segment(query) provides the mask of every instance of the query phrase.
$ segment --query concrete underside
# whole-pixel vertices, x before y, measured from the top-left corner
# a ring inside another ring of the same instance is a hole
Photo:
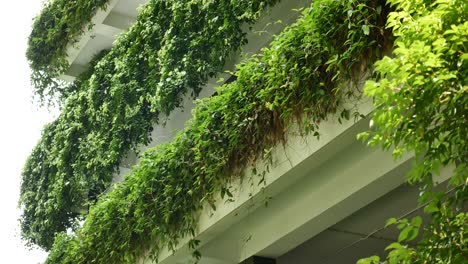
[[[386,256],[384,249],[391,243],[396,241],[398,237],[398,232],[394,226],[382,229],[387,219],[400,216],[412,211],[417,208],[418,188],[413,186],[401,185],[390,192],[349,216],[336,224],[331,226],[312,238],[281,256],[277,257],[277,264],[339,264],[356,263],[357,260],[374,255],[378,255],[382,257]],[[407,217],[413,217],[421,212],[417,210]]]

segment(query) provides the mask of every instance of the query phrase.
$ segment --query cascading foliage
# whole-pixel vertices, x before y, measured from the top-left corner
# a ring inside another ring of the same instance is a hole
[[[122,36],[110,52],[100,54],[85,73],[73,84],[64,86],[53,80],[64,68],[65,49],[82,31],[96,10],[106,7],[104,1],[72,1],[67,10],[67,1],[52,1],[35,23],[28,54],[33,70],[33,78],[39,97],[56,96],[61,100],[63,111],[59,118],[44,128],[43,136],[27,161],[23,175],[21,203],[24,209],[22,220],[23,236],[29,241],[51,249],[47,263],[132,263],[148,251],[155,259],[163,247],[173,249],[182,237],[194,237],[198,214],[205,202],[214,206],[216,194],[230,200],[229,183],[234,177],[242,177],[242,171],[279,142],[285,142],[285,132],[292,123],[300,122],[301,132],[318,134],[319,123],[331,113],[342,111],[342,117],[349,117],[349,109],[341,109],[342,98],[360,91],[345,89],[339,84],[350,80],[357,67],[379,58],[384,45],[389,44],[384,26],[388,11],[384,0],[316,1],[296,24],[288,28],[261,54],[238,66],[236,82],[218,88],[217,96],[198,101],[193,117],[171,143],[146,151],[141,162],[127,178],[92,206],[83,226],[71,235],[56,233],[72,226],[82,207],[105,189],[118,163],[127,151],[138,144],[148,143],[148,134],[159,113],[167,114],[180,104],[181,97],[190,90],[196,95],[208,77],[215,75],[229,54],[245,41],[240,25],[255,20],[264,6],[275,1],[179,1],[175,3],[152,1],[142,10],[135,26]],[[398,242],[388,246],[389,254],[384,263],[465,263],[466,256],[467,193],[466,144],[467,23],[468,5],[463,0],[389,0],[395,7],[388,20],[396,38],[394,58],[386,58],[376,64],[378,79],[366,85],[366,94],[375,98],[376,109],[373,115],[374,130],[368,134],[371,145],[380,145],[385,149],[393,148],[395,156],[415,150],[417,161],[409,177],[409,182],[424,182],[421,203],[428,202],[424,209],[432,218],[416,248],[408,245],[420,232],[421,220],[390,219],[389,224],[396,223],[401,230]],[[450,195],[430,192],[431,174],[448,165],[455,165],[456,169],[450,183]],[[63,16],[76,7],[87,16]],[[374,256],[359,263],[381,263],[381,258]],[[197,240],[188,243],[198,258]]]
[[[321,0],[303,11],[303,16],[274,40],[270,47],[263,50],[261,55],[254,56],[237,67],[237,81],[220,87],[213,97],[198,101],[192,118],[171,143],[160,145],[144,153],[140,163],[125,180],[99,199],[91,208],[83,226],[72,235],[63,233],[57,236],[48,259],[46,263],[135,263],[138,258],[147,253],[156,259],[161,248],[173,249],[182,237],[194,237],[197,223],[197,215],[205,202],[214,205],[214,196],[220,193],[226,198],[230,196],[229,181],[236,177],[242,177],[243,169],[257,159],[262,157],[264,152],[279,142],[284,142],[286,130],[294,123],[300,122],[304,133],[316,133],[320,122],[326,119],[329,114],[337,112],[348,113],[349,109],[343,109],[340,103],[343,98],[360,91],[345,89],[341,84],[351,79],[352,73],[360,70],[362,65],[375,60],[388,41],[384,27],[388,9],[383,0],[368,1],[359,0],[345,1]],[[139,85],[122,81],[118,83],[134,94]],[[106,82],[95,73],[88,82],[98,84]],[[125,97],[111,89],[116,85],[111,82],[108,97]],[[121,67],[136,57],[131,53],[125,61],[114,62]],[[155,60],[164,61],[166,49],[162,48]],[[198,258],[196,239],[189,243]],[[161,67],[155,74],[164,74],[165,63]],[[139,48],[137,54],[143,53],[142,58],[150,55]],[[106,65],[101,61],[96,64],[98,70]],[[164,93],[159,89],[153,92],[156,97]],[[177,60],[178,65],[185,65],[183,60]],[[108,114],[119,116],[113,109]],[[153,86],[161,89],[157,81]],[[198,47],[190,52],[200,52]],[[96,133],[85,141],[95,138]],[[114,78],[123,78],[117,73]],[[174,43],[167,37],[166,42]],[[184,75],[193,74],[188,70]],[[141,107],[135,111],[140,114]],[[180,32],[173,37],[178,38]]]
[[[40,15],[34,19],[32,31],[28,39],[28,47],[26,53],[32,72],[31,78],[37,94],[42,102],[48,101],[47,97],[52,96],[57,96],[62,97],[61,93],[68,93],[63,88],[63,83],[57,80],[56,77],[63,73],[68,66],[66,58],[67,47],[74,44],[86,28],[92,28],[91,19],[98,10],[106,8],[109,0],[76,0],[72,1],[64,0],[52,0],[47,2]]]
[[[42,137],[30,155],[23,170],[20,203],[23,209],[21,220],[22,236],[29,243],[49,250],[56,234],[74,226],[85,206],[107,188],[120,161],[128,151],[140,144],[148,144],[151,130],[159,114],[167,115],[175,108],[180,106],[183,96],[188,93],[195,97],[209,78],[221,70],[227,57],[246,43],[246,33],[240,28],[246,24],[253,23],[267,6],[273,5],[277,0],[220,0],[210,1],[188,0],[175,1],[151,0],[141,9],[135,23],[125,34],[121,35],[108,53],[99,55],[88,71],[71,85],[56,83],[55,77],[64,69],[56,65],[63,65],[66,45],[61,42],[62,38],[73,42],[78,28],[82,28],[96,9],[105,6],[104,2],[84,1],[67,1],[57,0],[50,3],[42,14],[36,19],[27,54],[33,69],[33,81],[36,85],[36,91],[39,96],[57,96],[61,102],[62,112],[56,120],[44,128]],[[89,11],[84,20],[78,14]],[[58,85],[44,87],[52,82]],[[63,37],[61,30],[69,33]],[[52,53],[45,51],[56,48]],[[68,12],[76,12],[72,17]]]

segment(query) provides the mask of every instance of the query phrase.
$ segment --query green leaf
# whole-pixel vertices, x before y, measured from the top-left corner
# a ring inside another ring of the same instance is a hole
[[[413,230],[413,227],[409,226],[408,226],[404,228],[400,231],[400,233],[398,238],[398,242],[401,242],[407,240],[411,231]]]
[[[378,256],[373,256],[363,259],[361,259],[357,261],[357,264],[376,264],[380,263],[380,257]]]
[[[411,222],[411,225],[415,227],[420,227],[422,223],[422,219],[421,216],[417,216],[413,218]]]
[[[362,30],[365,35],[369,35],[370,33],[370,29],[368,25],[362,25]]]
[[[385,227],[387,227],[391,225],[393,225],[397,223],[397,219],[395,218],[391,218],[387,220]]]
[[[386,250],[389,251],[387,250],[396,249],[400,249],[404,247],[399,243],[395,242],[392,243],[384,249]]]

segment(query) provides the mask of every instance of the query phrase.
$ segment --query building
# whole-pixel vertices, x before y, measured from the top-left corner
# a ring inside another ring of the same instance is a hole
[[[366,147],[364,143],[356,139],[357,135],[369,128],[369,115],[373,110],[372,101],[367,98],[345,102],[365,117],[338,121],[338,115],[320,123],[320,140],[313,134],[303,137],[292,129],[287,131],[287,143],[276,145],[271,151],[272,163],[256,161],[257,171],[265,171],[263,183],[257,185],[258,175],[247,168],[244,180],[235,179],[228,185],[233,199],[227,203],[220,195],[215,201],[215,210],[206,202],[198,220],[195,239],[200,241],[197,247],[201,254],[201,263],[208,264],[265,263],[293,264],[312,263],[353,263],[361,258],[377,254],[383,256],[385,247],[399,238],[397,230],[383,227],[389,217],[418,214],[417,198],[419,194],[418,188],[405,185],[404,175],[409,169],[413,158],[410,154],[395,162],[391,154]],[[111,48],[118,34],[133,24],[137,17],[136,7],[146,1],[110,0],[107,9],[98,11],[92,18],[93,29],[83,32],[78,42],[68,48],[67,57],[70,67],[61,78],[70,81],[86,70],[87,65],[99,51]],[[235,71],[235,65],[269,45],[273,35],[278,34],[297,19],[300,13],[293,10],[310,6],[310,1],[304,0],[282,1],[267,9],[250,29],[245,26],[248,43],[225,63],[224,70]],[[153,141],[147,146],[140,146],[141,151],[172,140],[176,134],[192,116],[191,111],[195,106],[193,100],[188,96],[183,99],[183,108],[172,111],[163,126],[157,124],[151,134]],[[163,249],[159,256],[159,263],[187,263],[193,260],[189,238],[181,238],[174,251]],[[122,181],[139,159],[135,154],[130,153],[120,164],[120,172],[113,177],[115,182]],[[218,76],[210,79],[200,92],[199,97],[211,97],[218,85]],[[151,263],[150,257],[142,257],[140,263]],[[221,74],[227,81],[232,80],[232,74]]]

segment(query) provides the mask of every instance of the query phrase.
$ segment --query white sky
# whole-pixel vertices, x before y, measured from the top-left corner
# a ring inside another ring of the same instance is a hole
[[[32,90],[29,79],[29,67],[25,58],[26,42],[31,29],[32,19],[41,10],[42,0],[10,0],[2,2],[2,14],[0,18],[0,24],[3,28],[0,32],[0,138],[0,155],[1,173],[0,196],[2,216],[0,218],[0,263],[34,264],[45,261],[46,253],[38,250],[28,250],[19,237],[19,225],[17,220],[19,216],[17,205],[19,195],[20,175],[22,167],[27,157],[39,138],[41,129],[45,123],[52,120],[52,115],[45,109],[39,109],[38,105],[32,103]]]

